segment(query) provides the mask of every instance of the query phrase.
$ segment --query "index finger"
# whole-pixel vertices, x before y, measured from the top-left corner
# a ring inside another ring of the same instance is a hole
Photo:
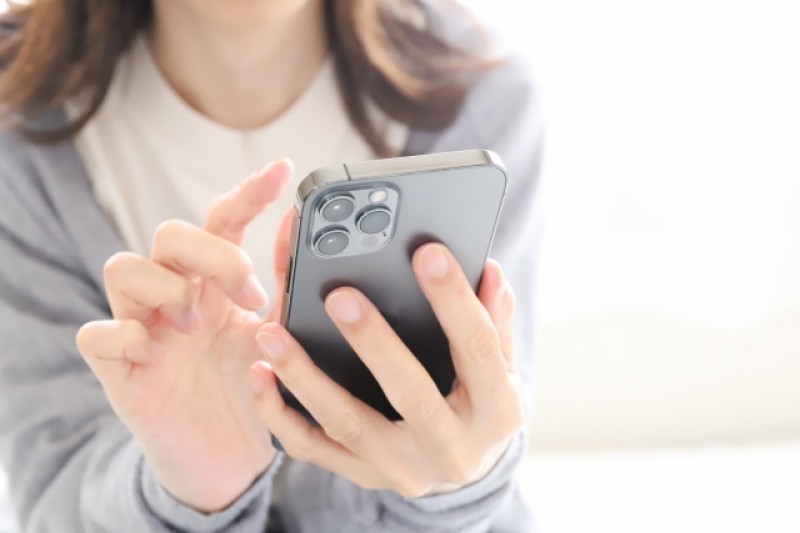
[[[268,165],[261,170],[251,175],[236,187],[227,193],[216,199],[209,211],[204,224],[204,229],[240,246],[244,240],[247,225],[278,197],[293,173],[293,165],[289,159],[282,159]]]

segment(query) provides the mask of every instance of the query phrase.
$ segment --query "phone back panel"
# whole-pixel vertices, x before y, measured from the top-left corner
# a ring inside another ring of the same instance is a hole
[[[298,192],[298,214],[295,218],[289,274],[283,311],[283,323],[322,370],[354,395],[391,419],[400,419],[375,380],[336,328],[324,309],[324,299],[331,290],[343,286],[352,286],[363,292],[375,305],[412,353],[422,362],[443,394],[450,392],[455,377],[448,342],[418,284],[411,266],[412,255],[420,245],[434,241],[444,243],[456,257],[474,290],[478,287],[485,262],[489,252],[506,187],[505,171],[496,155],[482,150],[452,154],[471,154],[466,160],[483,163],[447,169],[447,153],[370,162],[369,166],[347,165],[342,168],[326,167],[308,178],[317,185],[309,191]],[[391,237],[381,248],[360,254],[322,257],[314,249],[313,221],[323,201],[334,193],[377,186],[398,192]],[[287,390],[281,386],[286,402],[311,419],[307,412]],[[403,159],[414,159],[409,168]]]

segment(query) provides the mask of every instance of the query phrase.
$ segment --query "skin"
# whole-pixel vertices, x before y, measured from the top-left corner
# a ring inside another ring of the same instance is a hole
[[[132,433],[157,479],[175,498],[202,512],[216,512],[229,506],[269,467],[276,455],[269,438],[277,435],[289,455],[324,467],[364,487],[394,490],[409,498],[455,490],[482,478],[495,464],[524,422],[520,386],[512,352],[514,297],[497,262],[488,261],[478,294],[473,293],[456,261],[444,246],[429,243],[415,252],[412,263],[417,280],[449,338],[457,377],[452,393],[443,398],[426,372],[362,293],[346,286],[333,291],[324,301],[328,314],[373,374],[404,421],[393,423],[351,396],[319,370],[291,335],[276,322],[280,300],[265,321],[255,312],[269,302],[241,245],[248,224],[277,198],[292,175],[291,163],[282,159],[253,174],[211,205],[202,228],[177,220],[164,222],[155,233],[151,254],[144,258],[125,251],[110,258],[104,267],[105,283],[113,319],[84,324],[75,339],[80,352],[100,381],[113,408]],[[177,4],[205,24],[218,23],[208,40],[229,34],[229,28],[278,27],[314,4],[311,0],[213,2],[209,0],[156,0],[157,17],[165,13],[165,4]],[[200,65],[173,72],[174,79],[182,79],[200,109],[215,109],[214,116],[245,117],[242,101],[217,98],[219,91],[248,91],[247,83],[259,83],[259,76],[230,77],[231,88],[197,83],[208,75]],[[291,213],[287,213],[277,231],[275,274],[280,288],[286,272]],[[275,384],[278,376],[323,426],[313,427],[284,404]],[[285,99],[268,114],[289,104],[303,75],[300,67],[272,88]],[[226,62],[224,38],[204,45],[222,52],[208,60]],[[192,37],[172,36],[152,42],[192,44]],[[282,61],[264,48],[259,54],[247,48],[244,55]],[[154,34],[170,28],[157,19]],[[312,54],[305,56],[311,72],[316,61]]]
[[[325,60],[327,53],[321,0],[154,0],[154,23],[149,37],[154,58],[165,78],[185,101],[212,120],[235,129],[246,130],[267,124],[288,107],[307,87]]]
[[[513,359],[512,332],[514,298],[497,262],[488,262],[478,295],[474,294],[463,272],[445,246],[431,243],[415,251],[412,264],[418,282],[450,340],[457,379],[452,392],[444,398],[427,372],[365,296],[352,287],[339,288],[327,296],[325,306],[329,316],[380,384],[394,408],[403,416],[403,422],[392,422],[348,393],[319,370],[292,336],[280,325],[272,322],[260,328],[257,338],[268,362],[257,362],[251,367],[258,408],[265,423],[293,457],[316,464],[370,489],[390,489],[410,498],[455,490],[482,478],[497,461],[524,422],[519,383]],[[285,405],[276,385],[277,375],[322,426],[312,427],[301,415]]]

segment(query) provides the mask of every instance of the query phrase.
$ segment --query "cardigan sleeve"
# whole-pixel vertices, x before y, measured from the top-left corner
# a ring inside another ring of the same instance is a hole
[[[7,133],[0,136],[0,308],[0,459],[8,475],[9,487],[19,523],[25,531],[79,531],[94,532],[145,531],[265,531],[272,479],[280,461],[276,461],[245,494],[224,511],[209,515],[201,514],[173,499],[156,481],[134,439],[112,410],[99,383],[76,350],[74,338],[78,329],[84,322],[111,317],[101,288],[96,285],[76,251],[78,246],[65,227],[63,218],[38,176],[41,170],[29,146]],[[67,158],[58,170],[65,183],[82,171]],[[77,202],[69,208],[87,211],[88,206]]]

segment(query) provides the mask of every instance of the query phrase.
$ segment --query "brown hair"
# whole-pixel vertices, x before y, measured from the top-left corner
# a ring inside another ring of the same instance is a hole
[[[488,41],[476,22],[453,2],[445,2],[448,8],[434,10],[423,0],[324,0],[326,33],[340,91],[351,120],[377,154],[387,155],[387,147],[370,119],[365,103],[368,96],[389,116],[412,127],[436,130],[452,123],[470,86],[480,73],[498,63],[488,52]],[[139,32],[150,24],[154,12],[150,0],[35,0],[29,5],[15,5],[0,21],[0,115],[36,142],[58,141],[76,134],[100,107],[111,81],[115,64]],[[83,112],[60,129],[48,131],[27,128],[29,121],[49,110],[59,107],[78,94],[85,95],[87,104]],[[433,29],[447,18],[461,17],[460,25],[467,28],[468,46],[452,44]]]

